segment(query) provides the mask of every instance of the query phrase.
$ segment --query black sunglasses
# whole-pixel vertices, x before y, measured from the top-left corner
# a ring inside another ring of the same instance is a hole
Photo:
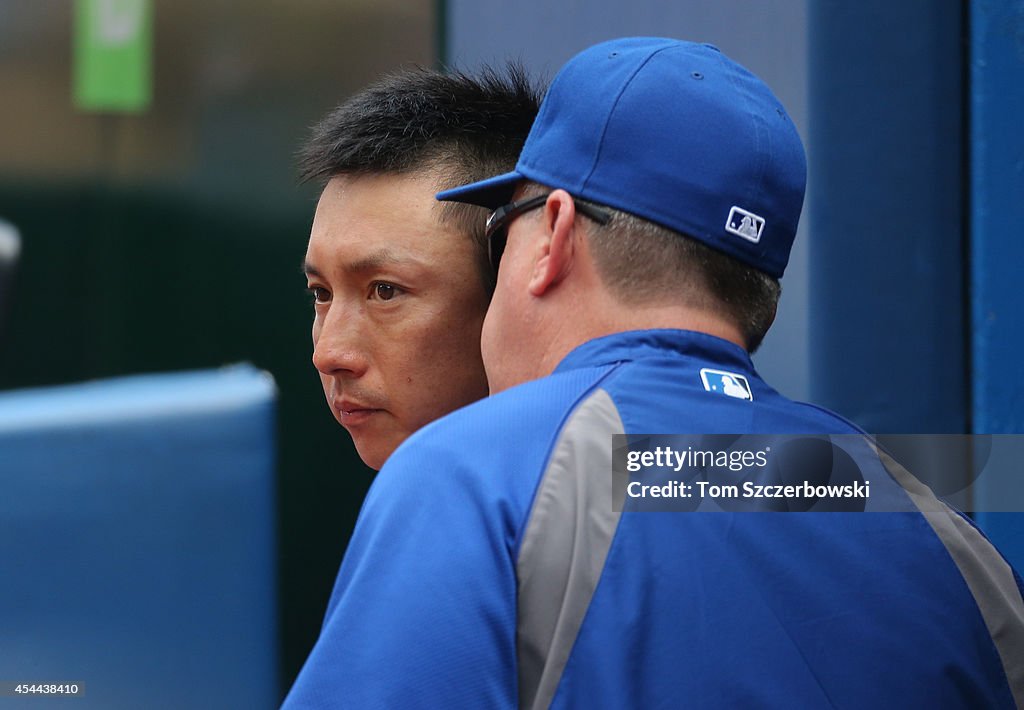
[[[540,207],[546,203],[549,194],[512,202],[498,208],[491,213],[487,220],[485,228],[485,236],[488,246],[488,254],[491,265],[496,273],[507,242],[507,229],[510,223],[517,217],[527,212]],[[611,219],[611,215],[608,211],[574,198],[573,202],[577,211],[602,225],[607,224]]]

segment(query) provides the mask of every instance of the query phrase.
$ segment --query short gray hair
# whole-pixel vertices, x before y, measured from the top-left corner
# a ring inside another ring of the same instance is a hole
[[[687,236],[631,214],[601,205],[611,214],[611,219],[605,226],[586,218],[586,232],[592,245],[598,273],[611,292],[624,304],[680,303],[714,313],[731,321],[738,327],[751,353],[757,349],[774,319],[781,290],[780,282],[769,275]],[[524,196],[542,195],[552,189],[530,182],[524,189]]]

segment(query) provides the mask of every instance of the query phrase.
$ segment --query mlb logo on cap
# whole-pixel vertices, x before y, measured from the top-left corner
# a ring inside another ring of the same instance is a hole
[[[755,243],[759,241],[765,224],[765,220],[759,216],[753,213],[736,206],[733,206],[730,211],[728,219],[726,223],[725,229],[729,232]]]
[[[752,400],[752,392],[745,376],[736,373],[705,368],[701,368],[700,373],[702,382],[706,391],[713,392],[739,399]]]

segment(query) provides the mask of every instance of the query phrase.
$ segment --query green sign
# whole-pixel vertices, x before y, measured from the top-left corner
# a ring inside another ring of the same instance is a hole
[[[152,0],[75,0],[74,61],[73,93],[75,105],[80,109],[93,111],[141,112],[149,106],[152,96]]]

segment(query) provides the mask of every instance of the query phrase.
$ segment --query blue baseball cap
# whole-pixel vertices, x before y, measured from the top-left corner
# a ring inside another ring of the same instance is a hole
[[[572,196],[627,212],[686,235],[779,279],[783,275],[798,225],[806,183],[806,161],[800,137],[781,103],[761,80],[710,45],[662,38],[622,38],[595,45],[578,54],[561,69],[549,88],[514,171],[437,194],[437,198],[495,208],[509,201],[518,182],[525,179],[568,191]]]

